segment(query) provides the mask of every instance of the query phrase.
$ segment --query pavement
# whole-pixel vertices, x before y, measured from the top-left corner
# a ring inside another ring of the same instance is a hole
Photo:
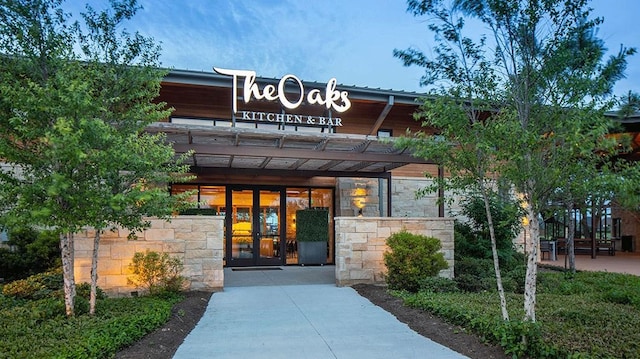
[[[214,293],[202,318],[173,356],[177,359],[212,358],[316,359],[327,358],[371,359],[380,358],[437,358],[448,359],[467,357],[418,334],[384,310],[374,305],[351,288],[335,286],[335,268],[331,266],[310,267],[284,266],[283,267],[238,269],[225,268],[225,287],[223,292]]]
[[[599,271],[631,274],[640,276],[640,253],[632,252],[634,253],[616,251],[615,255],[611,256],[607,254],[599,254],[593,259],[590,254],[575,254],[576,270],[587,271]],[[539,262],[543,264],[563,268],[568,268],[568,259],[564,254],[558,254],[556,260],[545,259]]]

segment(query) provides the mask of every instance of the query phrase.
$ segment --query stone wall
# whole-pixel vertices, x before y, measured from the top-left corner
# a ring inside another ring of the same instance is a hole
[[[182,260],[184,267],[183,275],[187,278],[187,289],[211,291],[223,288],[223,232],[224,216],[177,216],[168,221],[153,219],[151,228],[137,234],[137,240],[127,240],[129,232],[122,229],[111,232],[107,231],[101,237],[98,254],[98,286],[112,296],[127,296],[138,289],[129,284],[127,280],[131,273],[128,267],[135,253],[148,250],[167,253]],[[90,273],[94,233],[91,229],[75,234],[75,283],[90,282]]]
[[[337,216],[357,216],[361,210],[363,216],[367,217],[378,217],[386,215],[386,180],[380,180],[376,178],[336,178],[336,200]]]
[[[340,286],[347,286],[359,283],[383,283],[386,270],[383,259],[383,254],[387,249],[385,242],[390,235],[405,229],[412,233],[434,237],[440,239],[444,256],[450,268],[440,272],[441,277],[454,278],[454,224],[452,218],[432,218],[354,217],[336,217],[335,221],[336,229],[336,283]]]
[[[426,218],[438,217],[438,213],[437,192],[431,192],[420,198],[416,198],[416,191],[429,186],[433,185],[433,180],[425,177],[421,178],[413,177],[398,177],[392,178],[392,217],[428,217]],[[446,202],[445,209],[445,216],[460,217],[460,201],[462,197],[451,192],[447,191],[445,194],[445,198],[454,200]]]

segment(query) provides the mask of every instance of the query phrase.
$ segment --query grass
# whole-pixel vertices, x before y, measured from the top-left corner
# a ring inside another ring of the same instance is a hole
[[[125,298],[110,298],[97,301],[96,315],[92,317],[87,314],[82,314],[68,319],[64,314],[64,304],[60,298],[47,298],[36,300],[16,299],[0,295],[0,327],[2,331],[0,338],[0,358],[111,358],[118,350],[131,344],[163,324],[170,318],[172,306],[182,298],[178,296]],[[85,306],[86,300],[77,296],[80,306]]]
[[[406,304],[434,313],[453,323],[458,324],[494,343],[500,344],[508,354],[518,357],[547,358],[640,358],[640,277],[624,274],[597,272],[579,272],[572,276],[559,272],[543,272],[539,274],[535,324],[519,322],[524,315],[522,294],[509,293],[508,306],[511,323],[502,322],[497,292],[466,293],[444,293],[422,292],[415,294],[404,292],[395,293],[403,298]],[[528,339],[523,343],[523,336]]]

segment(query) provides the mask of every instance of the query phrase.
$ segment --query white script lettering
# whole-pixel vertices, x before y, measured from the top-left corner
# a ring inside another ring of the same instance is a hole
[[[261,90],[255,82],[257,72],[248,70],[238,70],[217,68],[213,67],[214,71],[223,75],[228,75],[233,77],[233,83],[232,87],[234,96],[237,94],[239,78],[244,78],[243,89],[243,97],[244,103],[248,103],[252,98],[273,101],[278,100],[286,109],[294,109],[299,107],[305,99],[305,90],[301,80],[295,76],[290,74],[283,76],[279,81],[277,88],[271,84],[265,85]],[[322,92],[318,89],[313,89],[307,94],[306,99],[309,104],[314,104],[323,105],[328,109],[332,109],[341,113],[346,111],[352,106],[347,91],[340,91],[336,89],[337,85],[337,79],[331,78],[327,83],[325,90],[324,98]],[[285,94],[285,86],[288,81],[295,83],[298,87],[298,92],[291,101]],[[233,113],[238,113],[237,96],[233,100]]]

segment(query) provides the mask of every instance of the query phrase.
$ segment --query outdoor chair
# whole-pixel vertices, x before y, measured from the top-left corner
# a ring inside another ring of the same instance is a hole
[[[547,253],[547,258],[550,259],[551,259],[551,250],[552,252],[551,244],[549,240],[541,240],[540,243],[540,245],[541,259],[544,260],[544,254]]]

